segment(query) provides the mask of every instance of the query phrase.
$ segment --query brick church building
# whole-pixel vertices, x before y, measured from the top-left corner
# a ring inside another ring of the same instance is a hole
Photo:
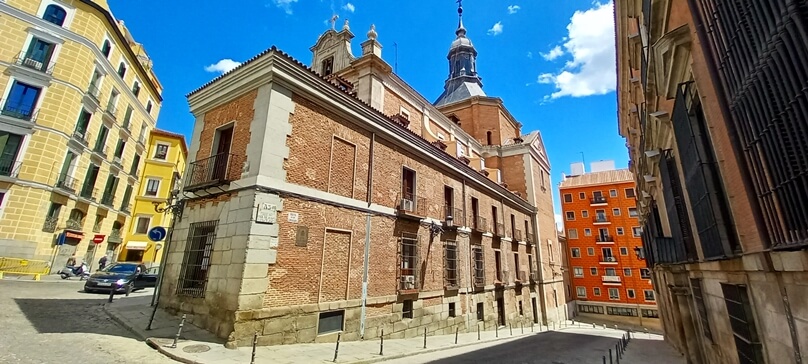
[[[249,345],[256,331],[261,345],[333,341],[340,332],[344,341],[377,338],[382,329],[388,338],[438,334],[491,329],[498,325],[558,321],[566,318],[563,279],[553,211],[549,162],[539,131],[522,134],[521,125],[498,98],[487,96],[477,73],[476,51],[462,23],[462,7],[456,35],[449,51],[450,73],[439,100],[431,103],[399,77],[381,57],[382,47],[372,26],[361,46],[361,55],[354,56],[351,46],[354,35],[346,23],[341,30],[329,29],[315,42],[311,67],[272,47],[187,95],[195,123],[182,195],[184,207],[168,247],[159,305],[176,313],[187,313],[190,321],[225,338],[230,346]]]

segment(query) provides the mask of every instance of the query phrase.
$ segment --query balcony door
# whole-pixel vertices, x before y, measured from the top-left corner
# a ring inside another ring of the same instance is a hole
[[[228,163],[230,155],[230,151],[232,143],[233,131],[233,127],[227,127],[229,128],[218,130],[218,140],[216,144],[216,148],[213,162],[212,180],[223,180],[226,176]]]
[[[33,68],[44,72],[47,68],[55,48],[54,44],[46,42],[37,38],[33,38],[26,53],[24,64],[27,67]]]
[[[403,168],[402,171],[402,186],[401,184],[402,199],[410,201],[414,203],[415,197],[415,172],[407,168]]]
[[[12,86],[11,90],[3,107],[2,114],[26,120],[30,120],[32,118],[34,110],[41,92],[40,88],[25,84],[18,81],[15,81]]]
[[[606,261],[613,261],[614,257],[613,258],[612,249],[609,247],[605,247],[607,248],[602,248],[602,254],[605,262]]]
[[[5,176],[11,176],[15,170],[16,162],[19,153],[23,138],[23,136],[6,132],[0,132],[0,175]]]
[[[606,228],[599,228],[598,231],[598,235],[600,239],[599,241],[603,241],[603,242],[607,241],[609,235],[608,233],[608,229]]]
[[[596,221],[599,222],[605,222],[607,219],[605,211],[606,210],[598,209],[595,214],[596,216]]]

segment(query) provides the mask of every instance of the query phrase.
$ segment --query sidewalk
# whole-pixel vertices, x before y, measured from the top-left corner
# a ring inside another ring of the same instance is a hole
[[[225,364],[250,363],[251,357],[251,348],[226,349],[223,341],[206,331],[187,323],[183,327],[182,334],[176,348],[170,348],[178,328],[180,319],[158,308],[151,330],[146,330],[152,310],[149,305],[151,297],[139,297],[122,300],[117,300],[111,304],[106,304],[104,309],[112,318],[147,342],[151,346],[172,359],[186,363],[221,363]],[[531,335],[540,335],[554,329],[553,324],[549,327],[536,325],[531,333],[531,327],[520,328],[514,327],[512,337],[507,327],[499,329],[497,334],[493,331],[481,331],[479,340],[476,332],[459,334],[455,345],[455,335],[427,336],[427,346],[425,350],[423,337],[404,339],[384,340],[384,355],[379,355],[380,340],[340,342],[337,363],[352,364],[363,364],[372,363],[426,353],[497,341],[504,343]],[[256,351],[256,363],[286,364],[333,362],[335,351],[335,343],[300,344],[258,347]],[[556,326],[556,330],[566,330]]]
[[[78,282],[80,278],[76,277],[62,280],[58,273],[56,274],[42,274],[39,281],[34,280],[34,276],[32,275],[24,274],[7,273],[3,272],[3,280],[27,281],[34,282]]]

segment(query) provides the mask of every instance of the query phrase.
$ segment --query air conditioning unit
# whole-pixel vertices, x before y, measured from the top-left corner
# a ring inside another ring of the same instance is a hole
[[[614,257],[608,256],[610,257],[606,257],[606,261],[609,262],[616,262],[616,258]]]
[[[401,285],[402,289],[407,290],[412,290],[416,288],[415,285],[415,276],[413,275],[406,275],[401,277]]]
[[[415,205],[414,201],[406,199],[402,199],[400,202],[400,207],[399,205],[400,210],[407,211],[414,211]]]

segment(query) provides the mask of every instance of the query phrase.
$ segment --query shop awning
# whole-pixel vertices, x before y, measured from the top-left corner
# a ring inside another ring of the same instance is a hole
[[[128,250],[146,250],[148,243],[144,242],[131,241],[126,244],[125,248]]]

